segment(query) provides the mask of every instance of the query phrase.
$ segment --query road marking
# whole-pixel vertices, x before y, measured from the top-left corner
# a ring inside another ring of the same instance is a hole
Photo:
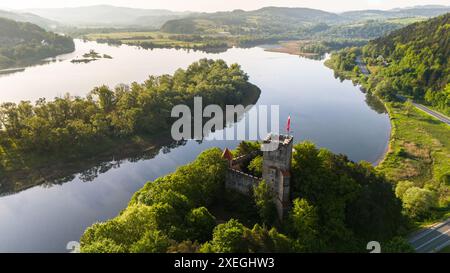
[[[416,250],[418,250],[423,247],[429,244],[434,241],[450,232],[450,227],[448,230],[439,235],[440,236],[435,237],[429,241],[423,244],[416,248]]]
[[[432,250],[435,252],[439,251],[444,248],[448,245],[450,245],[450,240],[447,241],[435,248]]]
[[[437,223],[423,230],[415,235],[413,236],[409,242],[412,243],[413,243],[424,237],[430,233],[450,223],[450,220],[448,220],[442,223]],[[419,236],[420,235],[422,236]]]
[[[424,106],[419,104],[413,103],[414,106],[418,109],[435,118],[447,124],[450,124],[450,120],[445,116],[428,108]]]

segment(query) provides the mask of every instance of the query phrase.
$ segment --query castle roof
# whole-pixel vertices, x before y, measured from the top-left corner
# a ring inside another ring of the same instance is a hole
[[[228,159],[226,160],[230,161],[233,160],[233,156],[231,152],[228,148],[225,148],[224,153],[223,151],[222,158]]]

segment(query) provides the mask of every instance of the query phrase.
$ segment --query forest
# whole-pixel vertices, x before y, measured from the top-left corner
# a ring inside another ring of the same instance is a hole
[[[450,87],[449,83],[450,67],[449,61],[450,51],[450,13],[422,22],[415,23],[388,35],[374,40],[361,48],[351,48],[344,50],[332,57],[331,63],[342,71],[351,71],[356,69],[356,57],[360,55],[369,67],[377,71],[371,74],[366,81],[368,89],[374,90],[382,97],[388,100],[395,100],[399,95],[409,97],[433,106],[443,112],[450,114]]]
[[[8,19],[0,18],[0,69],[16,66],[25,65],[45,58],[52,57],[62,54],[74,51],[75,47],[72,38],[45,31],[45,30],[33,24],[13,21]]]
[[[190,65],[186,70],[178,69],[173,75],[151,76],[142,84],[134,83],[130,86],[120,85],[113,90],[106,86],[95,87],[87,97],[73,97],[68,94],[50,101],[41,98],[34,104],[28,101],[17,103],[1,103],[0,108],[0,171],[11,171],[23,169],[23,165],[32,155],[38,158],[36,164],[42,164],[43,159],[55,157],[59,160],[73,160],[80,157],[94,155],[102,150],[107,150],[114,146],[115,141],[133,141],[133,138],[139,135],[155,136],[169,131],[174,120],[171,116],[172,107],[179,104],[192,105],[194,96],[202,96],[204,104],[236,105],[258,97],[260,89],[248,82],[248,77],[237,64],[228,65],[222,60],[211,60],[203,59]]]
[[[87,229],[81,239],[82,252],[196,252],[211,253],[306,252],[362,252],[369,239],[384,242],[384,252],[407,252],[412,250],[400,236],[405,232],[408,224],[402,213],[401,202],[395,195],[390,183],[368,163],[354,163],[342,155],[336,155],[325,149],[318,149],[310,141],[294,145],[292,173],[293,178],[292,207],[285,221],[279,221],[276,215],[270,187],[263,181],[254,186],[252,197],[241,196],[235,192],[228,192],[224,188],[225,174],[227,166],[220,149],[214,148],[204,151],[194,162],[179,168],[173,173],[148,183],[134,195],[127,208],[115,218],[103,223],[97,223]],[[236,155],[260,148],[257,144],[244,142],[232,153]],[[262,161],[255,158],[249,167],[256,170]]]

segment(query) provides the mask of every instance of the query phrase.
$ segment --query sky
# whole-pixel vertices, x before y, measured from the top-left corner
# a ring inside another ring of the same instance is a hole
[[[301,7],[305,7],[318,9],[335,12],[350,10],[373,9],[388,9],[400,7],[408,7],[418,5],[450,5],[450,0],[0,0],[0,7],[7,9],[44,8],[61,7],[70,7],[85,6],[103,4],[128,7],[156,9],[168,9],[178,11],[203,11],[207,12],[231,10],[236,9],[252,10],[267,6]]]

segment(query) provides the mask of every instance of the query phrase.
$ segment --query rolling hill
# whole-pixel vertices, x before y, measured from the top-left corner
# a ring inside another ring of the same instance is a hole
[[[14,12],[2,10],[0,10],[0,18],[4,18],[20,22],[28,22],[39,26],[47,30],[56,28],[60,25],[58,22],[48,19],[39,16],[31,13],[25,12]]]
[[[340,13],[339,15],[351,21],[376,20],[383,20],[397,18],[420,17],[434,17],[445,13],[450,12],[450,6],[428,5],[425,6],[416,6],[408,8],[401,8],[384,11],[382,10],[367,10],[351,11]]]
[[[123,7],[118,7],[107,5],[98,5],[94,6],[67,8],[35,9],[27,9],[26,12],[30,12],[46,18],[60,22],[66,25],[81,27],[127,27],[136,26],[143,27],[158,28],[164,23],[169,20],[181,18],[189,13],[165,10],[140,9]]]
[[[3,18],[0,18],[0,69],[16,66],[20,66],[49,57],[71,52],[74,50],[74,43],[71,38],[63,36],[50,32],[45,31],[44,29],[34,24],[15,21]]]
[[[169,21],[162,26],[161,30],[170,33],[228,33],[237,35],[266,34],[282,33],[290,31],[295,31],[300,27],[309,26],[320,23],[329,24],[335,24],[344,20],[336,14],[319,10],[304,8],[291,8],[267,7],[258,10],[252,11],[235,10],[231,12],[206,13],[198,14],[181,19]]]
[[[423,100],[447,113],[449,112],[450,104],[450,13],[422,22],[414,23],[383,37],[374,40],[364,47],[362,51],[366,59],[369,64],[379,65],[380,61],[384,63],[374,79],[374,83],[385,81],[389,86],[388,90],[393,93],[412,97],[417,100]]]
[[[357,38],[368,39],[378,37],[413,22],[446,13],[450,11],[450,7],[444,6],[424,6],[384,11],[380,10],[373,10],[351,11],[338,14],[307,8],[296,8],[268,7],[253,11],[238,10],[227,12],[192,14],[185,18],[167,21],[160,30],[170,33],[199,34],[221,34],[244,35],[273,35],[300,38],[314,38],[319,34],[323,36]]]

